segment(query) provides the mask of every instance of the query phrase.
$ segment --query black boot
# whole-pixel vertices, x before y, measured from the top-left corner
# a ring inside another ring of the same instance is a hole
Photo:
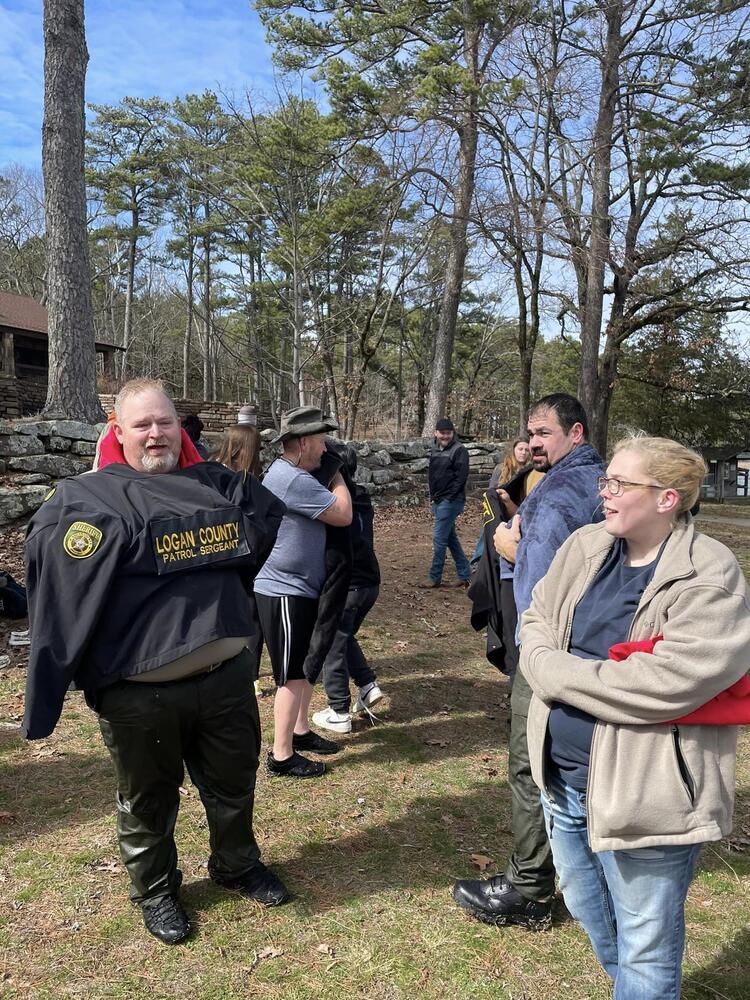
[[[187,916],[178,899],[174,894],[162,897],[153,903],[145,902],[142,907],[144,923],[149,932],[166,944],[176,944],[186,939],[191,931],[191,925]]]
[[[552,900],[541,902],[525,899],[511,884],[503,872],[487,880],[459,880],[453,885],[452,895],[456,902],[473,917],[485,923],[499,926],[513,924],[527,927],[534,930],[548,929],[551,925]]]
[[[225,888],[233,890],[266,906],[276,906],[281,905],[290,899],[290,894],[287,888],[274,873],[259,861],[248,872],[234,880],[213,879]]]

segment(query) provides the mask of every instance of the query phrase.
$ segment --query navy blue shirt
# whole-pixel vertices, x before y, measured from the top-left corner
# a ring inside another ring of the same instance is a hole
[[[617,539],[587,592],[576,607],[573,619],[569,652],[584,659],[607,659],[610,646],[628,639],[629,630],[643,592],[652,578],[663,546],[651,564],[635,567],[626,565],[626,547],[623,539]],[[565,782],[580,791],[586,791],[591,743],[596,719],[587,713],[560,702],[552,704],[548,727],[548,751],[551,762]]]

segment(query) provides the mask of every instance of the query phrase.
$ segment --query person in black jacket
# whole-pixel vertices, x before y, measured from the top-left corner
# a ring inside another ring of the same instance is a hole
[[[209,458],[207,446],[201,436],[204,428],[204,424],[198,415],[194,413],[189,413],[181,421],[183,429],[184,429],[193,443],[201,458],[205,459]]]
[[[349,530],[352,549],[352,571],[345,606],[332,644],[323,664],[323,680],[329,705],[312,716],[315,725],[334,732],[349,733],[352,727],[350,710],[351,704],[349,682],[352,678],[360,690],[353,708],[354,713],[368,712],[372,706],[383,698],[383,693],[356,637],[359,629],[378,598],[380,586],[380,569],[374,549],[373,527],[374,513],[372,503],[366,490],[354,481],[357,465],[357,455],[353,447],[329,439],[329,447],[342,456],[343,464],[342,473],[352,495],[353,518]]]
[[[428,580],[422,587],[436,588],[441,586],[447,547],[451,551],[459,578],[456,586],[468,588],[471,572],[470,565],[459,540],[455,528],[456,519],[463,512],[465,503],[465,489],[469,468],[469,457],[466,448],[456,440],[454,425],[450,419],[442,417],[436,424],[435,439],[429,459],[428,481],[434,519],[433,532],[433,557]]]
[[[263,864],[251,827],[260,742],[260,726],[247,641],[253,630],[247,596],[253,578],[272,549],[285,507],[252,477],[200,460],[160,383],[142,379],[126,384],[117,397],[114,423],[99,441],[96,472],[71,478],[54,488],[29,524],[26,544],[28,589],[32,638],[22,733],[28,740],[48,737],[60,718],[67,689],[72,681],[95,710],[117,774],[117,828],[121,856],[131,880],[131,899],[141,906],[146,929],[169,945],[186,939],[192,927],[177,897],[181,881],[174,836],[185,764],[206,808],[211,844],[208,872],[212,880],[266,905],[278,905],[290,898],[284,884]]]

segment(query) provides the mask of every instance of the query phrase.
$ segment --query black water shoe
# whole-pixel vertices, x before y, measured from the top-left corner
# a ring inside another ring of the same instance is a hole
[[[276,760],[271,751],[267,756],[267,768],[272,775],[299,778],[310,778],[322,776],[326,770],[324,762],[313,762],[295,751],[294,750],[291,757],[281,761]]]
[[[311,730],[306,733],[301,735],[297,734],[293,734],[293,751],[306,751],[324,755],[329,755],[337,753],[341,750],[341,744],[323,737],[319,734]]]

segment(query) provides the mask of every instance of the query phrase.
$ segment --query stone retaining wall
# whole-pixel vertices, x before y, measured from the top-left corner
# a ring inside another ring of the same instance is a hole
[[[248,405],[243,403],[231,403],[200,400],[178,399],[173,401],[178,414],[182,419],[190,413],[198,414],[204,425],[204,431],[210,434],[221,434],[229,427],[237,423],[238,412],[241,406]],[[273,427],[273,419],[269,413],[257,412],[257,416],[259,429]],[[100,394],[99,398],[106,413],[111,412],[114,408],[114,394]]]
[[[69,420],[0,420],[0,526],[30,515],[37,509],[52,484],[57,480],[87,471],[91,468],[97,439],[104,424],[91,425]],[[376,501],[416,504],[426,499],[428,458],[432,442],[428,438],[388,444],[376,441],[351,442],[358,456],[357,482],[363,485]],[[502,453],[502,443],[468,443],[470,470],[469,489],[483,489]],[[267,467],[280,452],[280,446],[271,444],[275,431],[267,428],[261,432],[263,467]],[[234,404],[217,404],[222,407]]]
[[[389,498],[402,497],[404,503],[416,503],[428,496],[427,475],[432,439],[418,439],[409,441],[384,443],[376,441],[350,442],[358,456],[357,482],[363,485],[373,497]],[[466,444],[469,454],[470,469],[468,487],[470,492],[484,489],[495,467],[502,459],[504,451],[504,442],[472,442]],[[265,469],[280,452],[280,446],[270,444],[274,431],[268,430],[261,433],[263,443],[262,460]]]
[[[93,425],[67,420],[32,421],[24,420],[0,420],[0,472],[3,476],[4,485],[0,487],[0,525],[9,523],[32,513],[37,509],[54,481],[87,471],[91,468],[97,439],[104,424]]]
[[[0,418],[5,418],[12,419],[20,417],[21,413],[17,382],[15,377],[0,372]]]

